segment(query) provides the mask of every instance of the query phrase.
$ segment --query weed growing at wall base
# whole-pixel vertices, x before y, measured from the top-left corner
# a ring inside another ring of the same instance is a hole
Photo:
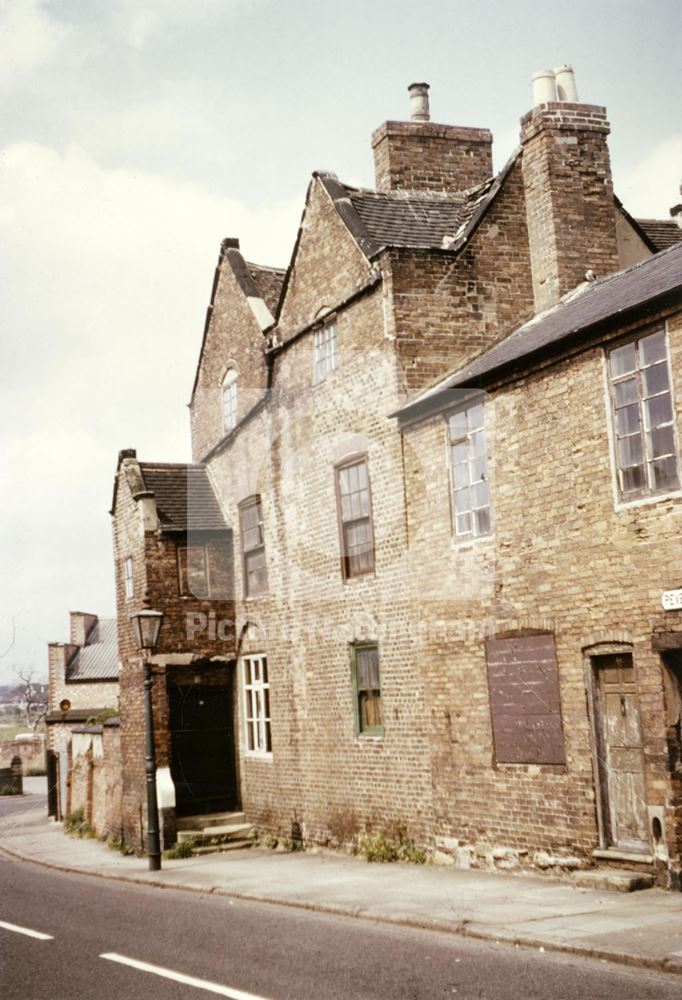
[[[64,832],[70,836],[76,838],[86,839],[94,837],[94,832],[85,816],[83,808],[79,808],[66,816],[64,820]]]
[[[378,862],[383,863],[399,861],[405,861],[417,864],[424,864],[427,860],[427,853],[408,836],[406,827],[398,825],[387,831],[381,830],[364,835],[359,841],[359,852],[369,862]]]

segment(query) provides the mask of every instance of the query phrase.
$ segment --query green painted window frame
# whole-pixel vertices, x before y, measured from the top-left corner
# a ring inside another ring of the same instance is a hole
[[[381,684],[380,661],[378,662],[379,680],[379,688],[374,690],[379,690],[379,702],[382,721],[380,725],[363,726],[360,702],[361,691],[358,681],[358,653],[365,650],[376,650],[378,660],[379,647],[377,642],[362,642],[351,644],[350,649],[354,712],[355,733],[357,737],[380,737],[384,735],[383,711],[381,705]]]

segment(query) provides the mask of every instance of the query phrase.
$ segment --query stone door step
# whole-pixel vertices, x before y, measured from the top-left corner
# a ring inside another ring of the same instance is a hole
[[[249,824],[239,823],[241,824],[229,824],[222,826],[211,826],[196,830],[186,830],[178,831],[177,838],[179,842],[193,840],[198,846],[218,838],[228,840],[245,839],[253,827]]]
[[[222,853],[228,851],[240,850],[252,847],[252,841],[243,839],[238,839],[216,845],[197,846],[193,851],[194,855],[204,855],[216,853]]]
[[[632,864],[653,864],[654,860],[653,854],[629,852],[614,848],[604,848],[602,849],[596,849],[592,852],[592,856],[598,859],[617,862],[622,862]]]
[[[608,868],[601,868],[596,870],[575,872],[574,880],[576,884],[581,887],[605,891],[631,892],[651,888],[654,883],[654,878],[650,874],[622,869]]]
[[[219,813],[179,817],[176,823],[177,831],[194,830],[202,830],[208,827],[231,824],[244,823],[245,817],[244,812],[221,812]]]

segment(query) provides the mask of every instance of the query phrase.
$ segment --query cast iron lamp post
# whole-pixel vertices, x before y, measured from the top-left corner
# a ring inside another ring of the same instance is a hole
[[[145,763],[147,794],[147,847],[149,870],[156,871],[161,870],[161,858],[156,781],[156,762],[153,723],[152,694],[152,668],[150,657],[157,643],[161,625],[164,615],[145,606],[140,610],[130,614],[135,637],[144,659],[145,734],[146,738]]]

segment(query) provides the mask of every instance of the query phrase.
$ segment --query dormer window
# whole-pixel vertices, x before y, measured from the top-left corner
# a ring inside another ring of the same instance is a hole
[[[224,430],[228,432],[236,427],[237,419],[237,372],[234,368],[229,368],[226,373],[223,380],[222,387],[223,419]]]

